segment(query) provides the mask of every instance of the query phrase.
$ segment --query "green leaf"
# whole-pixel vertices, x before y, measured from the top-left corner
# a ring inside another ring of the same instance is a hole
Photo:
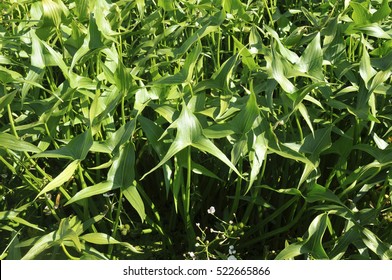
[[[201,46],[200,42],[198,42],[193,50],[187,57],[183,66],[179,72],[171,76],[169,76],[163,77],[152,83],[155,84],[165,84],[169,85],[174,84],[189,83],[192,81],[192,77],[195,66],[198,60],[198,58],[201,52]]]
[[[190,111],[185,103],[183,103],[181,113],[177,120],[171,124],[169,128],[177,128],[177,132],[176,137],[170,147],[163,159],[150,171],[143,175],[142,179],[146,176],[160,167],[164,164],[171,158],[182,150],[190,145],[202,151],[209,153],[213,155],[222,161],[232,169],[240,176],[242,176],[239,172],[226,156],[208,139],[204,135],[202,131],[202,127],[194,114]]]
[[[320,154],[327,149],[332,145],[331,138],[332,125],[328,127],[324,128],[314,131],[314,134],[310,134],[305,137],[302,145],[299,151],[301,152],[310,154],[310,158],[314,160],[318,159]]]
[[[322,244],[322,239],[324,234],[327,227],[328,215],[324,213],[317,216],[312,222],[309,227],[308,232],[308,237],[305,241],[303,246],[305,250],[317,259],[328,259],[328,256],[325,251]]]
[[[112,181],[114,185],[123,187],[127,187],[132,185],[135,177],[134,168],[135,162],[135,158],[134,147],[132,143],[128,142],[121,147],[120,150],[119,156],[113,160],[113,164],[108,173],[107,180]]]
[[[22,260],[31,260],[35,258],[41,253],[46,250],[50,248],[54,245],[55,235],[55,231],[53,231],[41,237],[37,240],[33,242],[33,247],[29,249],[29,250],[22,258]],[[23,245],[22,241],[19,245],[19,246],[23,246]]]
[[[363,47],[362,56],[360,63],[359,72],[364,82],[367,87],[369,81],[377,72],[372,68],[369,55],[367,49],[365,45],[365,43],[363,43]]]
[[[89,26],[87,35],[84,40],[83,45],[77,50],[72,59],[70,70],[71,71],[74,67],[81,59],[83,57],[90,51],[92,51],[103,48],[105,46],[102,42],[102,34],[97,25],[96,18],[95,18],[93,13],[90,14]]]
[[[357,2],[353,1],[350,1],[350,5],[353,9],[352,16],[352,18],[356,24],[365,24],[369,22],[371,15],[369,11],[365,6],[366,5],[366,1],[365,1],[362,3]]]
[[[85,241],[91,243],[99,245],[111,245],[111,244],[124,246],[125,247],[131,250],[132,252],[137,253],[142,253],[135,248],[135,247],[130,244],[126,242],[121,242],[117,240],[109,235],[104,233],[89,233],[82,236],[80,236],[80,239]]]
[[[370,20],[372,21],[370,22],[377,22],[381,21],[385,19],[390,15],[392,10],[391,9],[389,6],[389,1],[387,0],[382,0],[382,3],[375,13],[373,13]]]
[[[203,26],[194,33],[189,37],[187,39],[182,45],[182,46],[174,51],[174,56],[178,57],[185,53],[194,43],[200,40],[207,35],[211,33],[219,30],[219,27],[223,22],[225,18],[225,14],[223,10],[221,10],[206,20],[206,22],[204,26]]]
[[[238,14],[239,18],[250,21],[251,20],[248,14],[246,14],[245,7],[244,3],[243,3],[239,0],[223,0],[221,4],[222,4],[222,6],[226,12],[231,14],[236,15]]]
[[[256,135],[258,134],[253,135],[254,140],[253,138],[254,143],[253,144],[252,149],[249,153],[249,158],[251,165],[251,171],[250,176],[247,192],[248,192],[257,178],[260,174],[260,170],[263,164],[263,163],[267,158],[268,145],[268,141],[265,136],[264,133],[259,133],[261,134]]]
[[[195,93],[201,91],[202,91],[208,88],[212,88],[226,90],[230,91],[229,86],[229,82],[231,77],[238,58],[238,57],[239,56],[235,55],[225,61],[218,70],[212,75],[211,79],[203,80],[201,81],[195,86],[194,91]]]
[[[6,68],[0,65],[0,81],[5,84],[8,83],[12,83],[18,80],[20,80],[22,79],[22,75],[19,73]],[[6,105],[7,104],[2,103],[2,99],[6,97],[7,95],[0,98],[0,109]]]
[[[277,52],[275,47],[273,47],[271,51],[271,55],[264,56],[267,63],[266,67],[270,76],[277,81],[284,91],[285,91],[289,93],[294,93],[297,89],[293,84],[287,77],[288,76],[287,74],[290,68],[292,68],[289,64],[285,62],[284,58]]]
[[[171,11],[175,10],[174,4],[173,1],[169,0],[158,0],[158,6],[162,8],[165,11]]]
[[[317,259],[329,259],[329,258],[324,249],[322,243],[322,239],[327,227],[328,214],[320,214],[311,223],[307,232],[305,240],[300,242],[294,243],[285,248],[280,252],[276,258],[278,260],[286,259],[290,259],[300,255],[307,254]]]
[[[376,23],[372,23],[374,24],[368,24],[357,26],[354,27],[354,30],[357,31],[362,32],[367,35],[377,38],[387,39],[391,39],[392,37],[385,31]]]
[[[133,181],[133,184],[128,186],[129,187],[123,187],[123,193],[125,197],[134,209],[136,210],[140,217],[142,222],[145,220],[146,216],[144,204],[142,199],[137,189],[137,185],[136,181]]]
[[[69,180],[72,176],[79,165],[80,160],[75,160],[72,162],[57,176],[47,185],[42,189],[36,197],[37,198],[43,194],[44,194],[54,189],[59,187]]]
[[[250,72],[251,71],[256,71],[259,67],[254,60],[250,52],[238,39],[233,36],[232,36],[235,45],[241,57],[243,64],[247,66]]]
[[[275,259],[278,260],[289,260],[294,258],[305,253],[303,247],[304,242],[296,242],[298,243],[291,244],[283,249],[276,257]]]
[[[102,194],[113,190],[119,188],[119,186],[117,186],[113,185],[113,182],[109,181],[105,181],[83,189],[74,195],[65,205],[66,206],[70,204],[85,198],[91,197],[95,195]]]
[[[362,231],[364,238],[362,239],[366,246],[376,254],[383,260],[391,260],[392,258],[392,248],[390,244],[387,244],[380,240],[380,238],[373,233],[373,232],[366,228],[365,227]]]
[[[323,61],[323,53],[321,48],[320,37],[320,33],[317,33],[315,37],[307,47],[302,55],[299,60],[298,65],[300,71],[308,74],[313,77],[317,80],[323,80],[324,76],[322,67]]]
[[[38,153],[43,152],[39,148],[32,144],[25,141],[21,140],[14,136],[10,134],[2,132],[0,132],[0,147],[16,151],[29,152]]]
[[[93,137],[92,139],[91,129],[87,129],[84,133],[78,135],[74,138],[66,145],[56,150],[51,150],[42,152],[33,156],[34,157],[60,158],[66,158],[74,160],[84,160],[86,157],[93,143]]]
[[[340,199],[330,190],[318,184],[315,183],[310,186],[309,187],[309,191],[306,193],[305,198],[307,202],[311,203],[315,202],[328,201],[333,202],[347,208],[344,203],[342,203]]]
[[[236,133],[241,134],[245,134],[252,128],[254,123],[256,119],[259,115],[259,109],[257,103],[256,96],[252,89],[250,92],[248,89],[244,88],[246,92],[248,95],[248,99],[243,109],[233,118],[232,122],[227,123],[228,127],[231,127]]]
[[[7,210],[9,211],[4,211],[0,212],[0,221],[11,220],[17,223],[19,223],[32,228],[41,231],[45,231],[38,226],[39,225],[33,224],[22,218],[17,216],[23,211],[11,210]]]

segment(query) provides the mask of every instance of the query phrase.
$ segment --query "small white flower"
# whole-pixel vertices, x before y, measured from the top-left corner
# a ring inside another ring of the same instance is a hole
[[[232,246],[231,244],[229,247],[229,250],[233,250],[234,248],[233,244]]]
[[[199,247],[200,245],[201,244],[197,243],[196,242],[195,247]]]
[[[199,227],[200,227],[200,223],[196,223],[196,226]]]
[[[194,252],[189,252],[190,257],[194,258],[195,256]]]
[[[237,259],[234,255],[230,255],[228,258],[228,260],[237,260]]]
[[[207,208],[207,213],[209,214],[213,214],[212,215],[215,213],[215,209],[214,206],[211,206],[208,210]]]

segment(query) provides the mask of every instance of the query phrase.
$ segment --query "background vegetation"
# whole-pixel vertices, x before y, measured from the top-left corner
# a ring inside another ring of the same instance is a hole
[[[392,171],[392,111],[391,94],[392,48],[391,9],[389,0],[316,1],[236,0],[136,0],[132,1],[86,0],[5,0],[0,2],[0,249],[1,259],[184,259],[392,259]]]

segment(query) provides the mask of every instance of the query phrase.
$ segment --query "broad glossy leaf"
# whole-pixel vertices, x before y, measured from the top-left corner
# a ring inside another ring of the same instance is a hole
[[[72,176],[79,165],[79,160],[75,160],[72,162],[57,176],[47,185],[44,187],[36,197],[36,198],[54,189],[59,187],[69,180]]]
[[[353,27],[356,32],[357,31],[363,32],[364,34],[377,38],[387,39],[391,39],[392,37],[377,24],[375,23],[371,24],[367,24]]]
[[[344,207],[346,207],[344,203],[340,200],[338,196],[337,196],[330,190],[316,183],[314,184],[313,184],[309,187],[309,191],[306,193],[305,198],[309,203],[325,201],[328,201],[333,202]]]
[[[389,5],[389,1],[387,0],[382,0],[381,6],[378,8],[376,12],[372,14],[371,18],[371,22],[378,22],[383,20],[390,16],[392,10],[391,9]]]
[[[113,182],[109,181],[105,181],[94,185],[81,190],[77,193],[66,203],[65,202],[65,206],[85,198],[87,198],[100,194],[106,193],[116,189],[120,187],[119,185],[114,186]]]
[[[289,93],[294,93],[297,89],[294,85],[287,77],[287,72],[289,71],[289,67],[288,63],[285,63],[284,58],[275,50],[277,49],[273,47],[271,51],[271,55],[265,57],[267,64],[267,68],[269,75],[277,81],[284,91],[288,92]]]
[[[306,107],[303,103],[301,103],[297,105],[298,110],[304,119],[312,133],[312,134],[314,138],[314,130],[311,118]]]
[[[380,238],[367,228],[363,228],[362,233],[364,236],[363,241],[369,249],[373,251],[375,253],[383,260],[391,260],[392,258],[392,248],[390,244],[387,244],[380,240]]]
[[[173,11],[175,9],[174,4],[172,1],[164,0],[158,0],[158,6],[162,8],[165,11]]]
[[[308,236],[303,245],[304,249],[310,254],[317,259],[327,259],[329,258],[324,249],[322,243],[322,239],[324,235],[325,231],[327,227],[327,223],[328,215],[326,214],[320,214],[313,220],[309,227],[307,234]]]
[[[39,225],[33,224],[22,218],[17,216],[21,213],[21,211],[13,210],[10,210],[6,211],[1,211],[0,214],[0,221],[11,220],[17,223],[19,223],[32,228],[41,231],[45,231],[38,226]],[[11,230],[14,231],[14,229]]]
[[[248,14],[246,14],[245,7],[245,5],[239,0],[223,0],[222,2],[222,6],[226,12],[234,15],[244,20],[251,20]]]
[[[93,14],[90,14],[89,26],[87,35],[84,40],[83,44],[76,52],[73,57],[70,69],[70,72],[74,67],[81,59],[84,56],[91,50],[95,50],[100,49],[104,47],[104,45],[102,42],[102,36],[101,32],[98,28],[96,19]]]
[[[233,38],[235,45],[241,57],[242,63],[248,67],[249,71],[254,71],[258,69],[259,67],[254,60],[250,52],[238,39],[233,36],[232,38]]]
[[[127,187],[123,187],[122,189],[125,197],[134,209],[136,210],[140,217],[142,222],[145,220],[146,216],[144,204],[142,199],[137,189],[137,184],[134,180],[133,184]]]
[[[259,109],[257,103],[256,96],[254,92],[244,88],[248,95],[248,99],[243,109],[239,111],[239,112],[234,118],[231,122],[228,122],[228,126],[233,128],[236,133],[243,135],[247,133],[253,126],[256,119],[259,115]]]
[[[305,137],[302,145],[300,149],[300,152],[302,152],[310,154],[310,158],[316,160],[322,152],[329,148],[332,144],[331,139],[331,135],[332,127],[330,126],[325,128],[319,129],[314,132],[314,134],[310,134]]]
[[[134,147],[132,143],[128,142],[129,143],[124,144],[120,149],[119,157],[113,160],[113,164],[108,173],[108,178],[107,176],[108,181],[112,181],[114,185],[117,185],[121,187],[127,187],[132,185],[135,177],[134,169],[135,161],[135,154]]]
[[[350,5],[353,9],[352,16],[352,18],[356,24],[364,24],[369,22],[370,20],[371,15],[369,11],[366,6],[366,2],[361,3],[359,2],[354,1],[350,1]]]
[[[323,53],[321,48],[320,39],[320,33],[317,33],[315,37],[311,42],[306,48],[299,60],[298,65],[300,71],[307,73],[311,76],[318,80],[323,80],[324,75],[323,74],[323,70],[322,66],[323,62]]]
[[[363,46],[362,57],[360,62],[359,73],[367,86],[369,81],[377,72],[372,68],[369,55],[365,45],[364,43]]]
[[[34,157],[62,158],[66,158],[76,160],[84,160],[88,153],[93,143],[93,137],[92,139],[91,128],[82,133],[78,135],[74,138],[66,145],[56,150],[51,150],[40,153],[33,156]]]
[[[142,179],[149,174],[157,169],[164,164],[171,158],[182,150],[190,145],[204,152],[210,153],[222,161],[232,169],[240,176],[241,176],[239,172],[226,156],[208,139],[203,134],[201,125],[195,115],[190,111],[185,103],[183,103],[181,113],[177,120],[174,122],[172,124],[169,128],[177,128],[177,132],[176,137],[167,152],[163,159],[150,171],[143,175]]]
[[[7,68],[0,65],[0,82],[4,83],[4,84],[8,83],[12,83],[22,78],[22,75],[19,73],[15,71],[8,69]],[[6,97],[7,96],[2,96],[0,100],[0,110],[2,106],[3,108],[4,106],[2,99]]]
[[[385,71],[381,71],[377,72],[371,81],[371,83],[369,87],[369,91],[370,93],[374,91],[376,88],[387,80],[388,80],[392,73],[392,71],[391,70],[387,70]]]
[[[292,63],[293,64],[297,63],[299,59],[298,55],[294,52],[288,49],[282,44],[278,34],[276,31],[269,26],[265,24],[264,27],[268,32],[277,44],[278,46],[278,51],[284,59],[286,59]]]
[[[69,78],[69,69],[65,62],[64,61],[62,55],[58,52],[53,49],[50,45],[43,41],[42,43],[49,52],[53,60],[56,64],[61,70],[65,78]]]
[[[304,249],[304,242],[298,242],[296,243],[290,244],[290,245],[286,247],[277,255],[275,259],[278,260],[289,260],[294,258],[307,252]]]
[[[248,186],[249,186],[246,192],[249,191],[255,181],[260,176],[260,170],[263,164],[263,163],[267,158],[268,145],[268,141],[265,136],[264,133],[259,133],[261,134],[256,135],[258,134],[253,135],[253,146],[250,152],[249,153],[249,158],[251,165],[251,169],[249,182]]]
[[[4,148],[16,151],[30,152],[37,153],[43,152],[38,147],[28,142],[19,139],[13,135],[7,133],[1,132],[0,133],[0,148]]]
[[[29,249],[29,250],[22,258],[22,260],[31,260],[35,258],[41,253],[46,250],[50,248],[54,245],[55,236],[55,232],[53,231],[43,236],[37,240],[34,240],[33,245],[33,247]],[[19,245],[19,246],[23,245],[23,243]]]
[[[344,234],[338,237],[333,248],[329,254],[332,261],[333,260],[337,260],[341,259],[346,252],[347,249],[349,245],[354,243],[356,241],[361,239],[361,237],[360,233],[357,229],[356,227],[350,227]]]
[[[79,237],[81,239],[87,242],[99,245],[107,245],[114,244],[121,245],[131,250],[132,252],[137,253],[142,253],[135,248],[135,247],[130,244],[126,242],[121,242],[112,237],[111,236],[104,233],[89,233]]]

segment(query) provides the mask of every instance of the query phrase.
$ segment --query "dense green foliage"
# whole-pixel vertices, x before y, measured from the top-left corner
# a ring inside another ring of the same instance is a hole
[[[231,0],[134,0],[130,1],[88,0],[5,0],[0,3],[0,258],[17,259],[179,259],[183,258],[300,259],[392,259],[392,145],[392,90],[391,85],[392,57],[392,24],[390,0],[321,1]]]

